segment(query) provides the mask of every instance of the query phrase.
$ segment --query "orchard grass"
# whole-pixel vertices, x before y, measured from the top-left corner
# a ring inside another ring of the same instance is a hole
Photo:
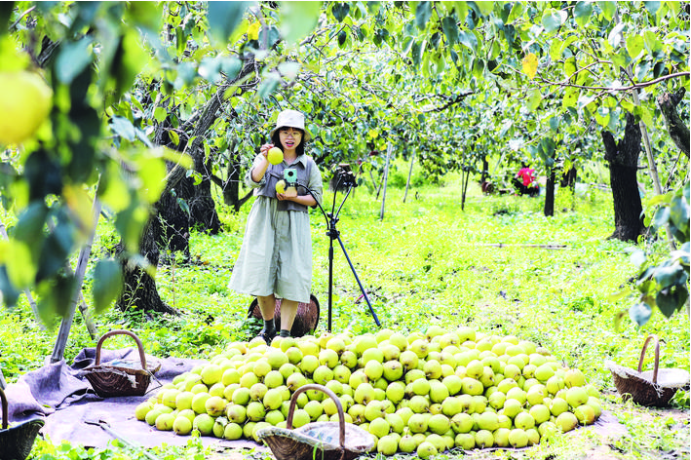
[[[660,458],[666,451],[689,456],[689,392],[678,391],[669,409],[648,409],[622,402],[603,363],[606,358],[634,369],[646,334],[656,334],[662,339],[660,368],[689,368],[689,322],[687,309],[668,320],[656,310],[648,324],[639,330],[626,316],[616,330],[616,313],[628,308],[632,298],[617,300],[611,295],[632,287],[628,281],[637,272],[625,250],[632,245],[607,238],[613,231],[612,196],[594,189],[573,197],[569,190],[558,190],[553,218],[542,215],[543,197],[483,196],[476,184],[471,184],[464,212],[460,212],[461,190],[459,177],[447,174],[443,184],[412,189],[403,204],[403,188],[388,188],[383,222],[379,221],[381,203],[366,186],[358,187],[345,204],[338,226],[345,246],[383,326],[404,332],[423,330],[434,324],[444,327],[470,325],[490,334],[513,335],[540,343],[569,367],[578,367],[602,393],[603,404],[629,431],[624,437],[603,437],[588,427],[556,438],[553,442],[518,451],[451,451],[436,458],[510,459],[581,458]],[[141,338],[149,354],[203,359],[229,342],[251,338],[261,325],[246,317],[251,298],[228,291],[227,283],[242,240],[249,204],[236,216],[222,205],[218,205],[225,232],[215,236],[194,232],[190,240],[191,263],[176,262],[158,267],[157,283],[161,297],[184,314],[176,317],[110,310],[96,319],[100,331],[129,328]],[[8,383],[16,381],[20,375],[40,367],[52,350],[57,330],[42,332],[34,320],[23,295],[19,306],[0,316],[0,365]],[[377,331],[363,299],[348,264],[336,242],[334,266],[334,332],[348,328],[355,334]],[[322,314],[317,335],[326,329],[328,296],[328,242],[324,218],[315,210],[311,214],[313,249],[313,291],[320,301]],[[48,440],[38,440],[30,458],[145,458],[143,454],[115,445],[109,449],[87,450],[73,444],[54,445]],[[222,454],[201,447],[192,437],[186,448],[160,447],[152,451],[160,458],[214,458]],[[77,314],[65,355],[69,363],[82,348],[96,345],[87,334],[82,318]],[[116,243],[113,225],[101,220],[93,251],[107,251]],[[266,453],[237,450],[230,458],[270,458]],[[108,342],[108,349],[131,345],[126,337],[115,337]],[[333,194],[325,193],[324,206],[330,210]],[[652,351],[644,367],[652,368]],[[91,270],[84,281],[89,289]],[[411,458],[400,453],[393,458]]]

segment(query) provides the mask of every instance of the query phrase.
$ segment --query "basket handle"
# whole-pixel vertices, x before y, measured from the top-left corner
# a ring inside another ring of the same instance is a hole
[[[286,427],[288,430],[292,430],[293,413],[297,402],[297,396],[302,393],[308,390],[318,390],[323,392],[329,396],[335,403],[338,411],[339,419],[339,430],[340,446],[343,453],[345,453],[345,421],[343,408],[340,400],[333,391],[326,387],[318,384],[307,384],[297,389],[292,396],[289,408]]]
[[[6,396],[2,388],[0,388],[0,396],[2,408],[2,429],[5,430],[8,428],[8,417],[9,419],[8,402]]]
[[[653,376],[653,384],[657,384],[657,379],[659,367],[659,356],[660,352],[659,339],[656,335],[650,334],[646,339],[643,345],[641,355],[639,361],[638,368],[638,372],[641,373],[646,350],[649,343],[651,339],[655,339],[655,356]]]
[[[99,340],[96,349],[95,366],[100,365],[101,353],[101,349],[102,345],[106,338],[110,337],[114,335],[128,335],[132,337],[135,341],[138,347],[138,350],[142,367],[142,369],[147,370],[146,364],[146,360],[144,352],[142,343],[138,337],[133,333],[129,331],[123,330],[115,330],[105,333]]]

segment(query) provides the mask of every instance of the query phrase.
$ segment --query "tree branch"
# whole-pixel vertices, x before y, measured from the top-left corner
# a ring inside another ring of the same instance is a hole
[[[577,85],[551,81],[541,77],[536,78],[536,80],[554,86],[569,87],[590,90],[602,90],[610,92],[628,91],[640,88],[642,88],[654,85],[670,79],[679,77],[690,76],[691,72],[679,72],[674,74],[670,74],[653,80],[624,87],[600,87]]]
[[[459,94],[456,98],[445,104],[443,106],[431,108],[422,111],[423,113],[440,112],[445,110],[452,106],[457,104],[461,102],[468,96],[475,93],[471,91],[472,92],[463,93]]]

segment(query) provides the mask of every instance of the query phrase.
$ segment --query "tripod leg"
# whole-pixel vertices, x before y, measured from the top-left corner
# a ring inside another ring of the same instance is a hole
[[[330,332],[332,331],[332,298],[333,276],[333,260],[334,254],[333,243],[333,239],[330,239],[329,256],[329,272],[328,295],[328,324],[327,331]]]
[[[340,236],[337,236],[339,243],[352,271],[355,278],[366,301],[370,311],[374,319],[377,326],[381,327],[379,319],[374,311],[369,299],[361,282],[351,261],[348,255]]]

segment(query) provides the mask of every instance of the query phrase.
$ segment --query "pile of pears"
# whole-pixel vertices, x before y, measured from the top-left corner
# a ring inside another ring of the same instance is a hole
[[[324,385],[337,395],[345,412],[345,419],[370,433],[375,439],[375,449],[386,456],[401,452],[414,452],[423,459],[451,448],[525,447],[597,420],[602,411],[598,392],[586,383],[581,370],[564,368],[545,348],[513,336],[488,335],[468,327],[447,330],[432,325],[427,331],[405,334],[386,329],[374,334],[354,336],[348,332],[296,338],[275,338],[269,347],[260,337],[246,343],[234,342],[207,363],[178,376],[147,401],[136,407],[135,416],[160,430],[172,430],[179,435],[194,433],[232,440],[243,438],[257,440],[258,430],[272,425],[285,428],[291,396],[300,387],[309,383]],[[323,391],[309,390],[298,396],[292,427],[297,428],[311,422],[338,421],[337,405]]]

